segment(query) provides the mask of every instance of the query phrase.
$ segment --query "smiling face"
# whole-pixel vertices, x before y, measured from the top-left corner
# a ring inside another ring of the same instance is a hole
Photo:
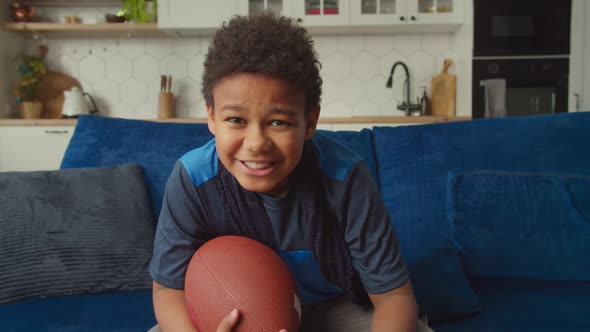
[[[214,110],[212,105],[207,105],[209,131],[216,137],[216,148],[220,160],[226,168],[237,180],[244,189],[280,198],[287,192],[289,176],[299,163],[302,154],[304,142],[313,136],[319,115],[319,107],[305,115],[305,96],[304,92],[292,86],[286,81],[268,76],[249,73],[240,73],[228,77],[216,84],[213,91]]]

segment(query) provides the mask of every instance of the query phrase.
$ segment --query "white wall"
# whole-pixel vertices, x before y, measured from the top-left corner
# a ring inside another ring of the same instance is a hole
[[[441,72],[443,60],[448,57],[456,63],[449,71],[457,76],[457,115],[470,115],[471,95],[472,3],[467,0],[465,15],[467,23],[456,33],[336,36],[313,36],[323,67],[321,73],[324,83],[322,106],[322,117],[340,117],[382,115],[404,115],[396,107],[396,102],[402,100],[403,70],[396,69],[393,89],[387,89],[385,85],[392,65],[397,61],[404,61],[409,67],[412,83],[411,92],[414,99],[421,94],[421,86],[426,86],[429,91],[431,77]],[[53,70],[66,73],[78,79],[86,91],[92,94],[102,112],[111,116],[131,118],[154,118],[157,114],[157,102],[160,74],[171,74],[174,81],[173,91],[177,94],[177,117],[205,117],[205,108],[200,92],[203,59],[210,41],[209,37],[179,39],[173,38],[151,39],[123,37],[119,39],[40,39],[49,46],[48,67]],[[59,22],[64,14],[80,16],[85,22],[96,22],[104,13],[106,9],[76,8],[48,8],[43,15]],[[35,52],[39,41],[27,40],[28,52]]]
[[[16,35],[0,30],[0,117],[15,117],[16,115],[15,99],[12,91],[18,75],[17,74],[14,62],[16,58],[22,51],[24,47],[24,41]],[[8,1],[0,0],[0,23],[9,20]]]
[[[587,59],[590,57],[590,23],[587,19],[590,15],[590,3],[586,0],[572,0],[572,21],[570,51],[570,69],[568,99],[569,100],[568,107],[568,112],[583,111],[590,111],[590,64]]]
[[[590,23],[588,20],[584,20],[584,34],[582,38],[582,42],[583,52],[582,56],[583,70],[583,77],[581,81],[582,88],[580,98],[579,109],[585,111],[590,111],[590,64],[588,60],[590,57]],[[590,3],[585,2],[584,14],[584,18],[590,17]]]
[[[454,52],[452,59],[455,61],[454,72],[452,66],[450,71],[457,76],[457,88],[456,105],[457,115],[462,116],[471,116],[472,102],[472,69],[473,47],[474,22],[473,19],[473,1],[466,0],[464,6],[464,23],[458,31],[452,35],[452,41],[451,48]],[[440,62],[437,71],[442,68],[442,62]]]

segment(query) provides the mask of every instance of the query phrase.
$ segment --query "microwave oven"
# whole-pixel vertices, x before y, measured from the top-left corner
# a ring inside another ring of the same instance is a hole
[[[501,56],[556,55],[570,54],[571,0],[474,0],[474,57]]]

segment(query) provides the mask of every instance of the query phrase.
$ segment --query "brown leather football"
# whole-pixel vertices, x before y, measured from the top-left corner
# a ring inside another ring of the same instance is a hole
[[[233,332],[278,332],[282,329],[292,332],[298,331],[300,316],[300,304],[296,292],[296,286],[287,266],[273,250],[261,243],[245,237],[235,236],[222,236],[208,241],[195,252],[187,269],[185,283],[185,297],[189,313],[196,328],[201,332],[214,332],[223,318],[230,314],[232,309],[237,308],[241,313],[239,321]]]

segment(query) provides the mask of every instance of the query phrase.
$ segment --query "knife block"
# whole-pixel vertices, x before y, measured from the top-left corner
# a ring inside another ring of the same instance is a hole
[[[176,115],[175,109],[174,94],[170,92],[160,92],[159,96],[158,109],[158,119],[174,118]]]

